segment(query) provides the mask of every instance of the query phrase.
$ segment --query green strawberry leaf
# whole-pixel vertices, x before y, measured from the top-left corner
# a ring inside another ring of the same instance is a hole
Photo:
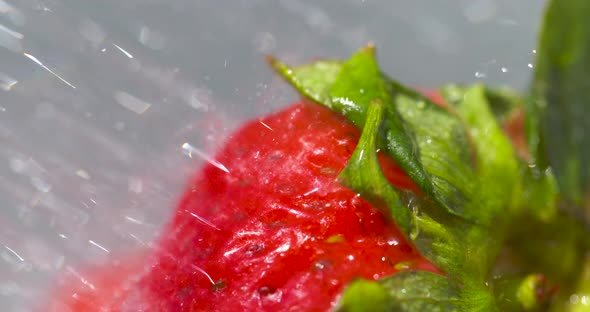
[[[342,62],[329,60],[327,61],[317,61],[310,64],[292,68],[276,59],[272,56],[267,56],[267,62],[302,95],[307,98],[318,103],[329,104],[328,91],[330,87],[336,79],[342,68]]]
[[[475,220],[479,223],[485,220],[477,217],[478,212],[466,209],[473,196],[473,174],[471,148],[462,122],[457,118],[439,106],[425,101],[418,101],[404,94],[399,93],[394,100],[399,114],[413,134],[415,141],[415,145],[420,152],[420,162],[429,173],[431,182],[434,186],[436,194],[441,194],[445,203],[470,220]],[[388,142],[396,142],[396,137],[388,137]]]
[[[460,100],[455,101],[447,100],[453,105],[465,124],[472,140],[477,160],[476,171],[480,183],[477,194],[472,198],[479,200],[481,210],[484,203],[488,206],[482,209],[488,214],[480,217],[496,218],[512,209],[518,209],[521,205],[522,193],[522,187],[520,183],[520,167],[512,145],[509,140],[504,134],[497,120],[490,107],[485,88],[481,85],[475,85],[464,90]],[[443,90],[443,96],[448,93]],[[493,220],[497,226],[498,220]]]
[[[365,122],[369,103],[376,100],[384,104],[386,117],[383,126],[384,133],[387,138],[385,144],[379,144],[378,148],[385,148],[388,152],[405,171],[420,187],[428,195],[434,194],[429,178],[420,162],[411,137],[407,134],[403,124],[391,102],[391,91],[386,83],[382,78],[374,54],[374,50],[371,46],[355,54],[348,60],[342,64],[342,68],[336,79],[329,89],[329,99],[330,107],[346,117],[358,127],[362,128]]]
[[[395,222],[403,233],[410,233],[412,228],[412,221],[410,215],[410,211],[402,205],[396,192],[381,170],[377,156],[378,142],[382,138],[380,135],[385,113],[385,109],[384,104],[377,100],[372,102],[368,109],[366,120],[358,145],[345,168],[339,175],[339,180],[345,185],[361,194],[364,199],[374,203],[379,207],[386,205],[390,210]]]
[[[447,137],[452,129],[458,129],[462,126],[469,136],[475,155],[475,166],[455,166],[455,172],[442,176],[456,175],[461,170],[469,188],[462,191],[470,196],[464,200],[466,210],[478,219],[478,224],[469,225],[441,216],[437,216],[427,203],[414,201],[434,221],[420,215],[418,225],[424,236],[415,241],[417,246],[423,254],[451,276],[456,278],[463,283],[473,283],[474,288],[480,287],[486,280],[500,246],[499,242],[505,237],[505,229],[512,215],[519,213],[522,202],[521,169],[511,145],[498,124],[489,106],[484,87],[478,85],[463,90],[461,96],[456,96],[457,90],[451,87],[453,96],[446,100],[461,120],[454,123],[446,122],[452,126],[444,126],[445,115],[436,115],[417,106],[407,105],[408,115],[414,118],[405,118],[418,132],[429,133],[428,137],[440,146],[429,151],[429,155],[445,155],[437,157],[449,157],[467,149],[467,142],[455,139],[460,135]],[[469,162],[468,155],[464,151],[463,162]],[[443,92],[444,97],[450,92]],[[464,252],[467,248],[469,255]],[[441,225],[436,226],[435,221]]]
[[[368,311],[399,311],[403,312],[424,311],[464,311],[463,304],[460,295],[459,287],[444,276],[424,271],[403,271],[377,282],[358,280],[354,282],[346,289],[338,307],[336,311],[345,312]]]
[[[531,99],[528,103],[528,112],[527,128],[529,144],[537,166],[544,171],[549,165],[553,170],[557,179],[562,199],[581,208],[584,198],[589,195],[590,169],[590,143],[587,135],[590,131],[590,89],[587,84],[590,78],[590,0],[552,0],[547,9],[538,47],[534,78],[531,88]]]
[[[522,208],[527,210],[528,218],[532,217],[539,220],[546,222],[555,217],[558,212],[556,208],[557,196],[557,185],[551,169],[541,170],[537,167],[523,163],[526,159],[521,159],[519,164],[511,164],[513,175],[515,166],[520,168],[522,191]],[[498,123],[505,123],[516,114],[521,113],[526,101],[518,94],[513,91],[506,89],[494,89],[481,86],[490,109]],[[447,85],[439,89],[439,91],[445,100],[453,106],[461,102],[466,95],[468,87],[455,85]],[[485,149],[485,144],[480,144],[483,153],[488,153]],[[487,113],[488,119],[490,119],[489,113]],[[479,116],[478,112],[474,116]],[[513,146],[514,150],[518,146]]]
[[[414,91],[404,87],[380,73],[376,60],[373,47],[369,46],[353,55],[350,59],[340,64],[340,70],[336,70],[339,63],[322,61],[300,67],[292,68],[270,57],[269,62],[281,75],[306,97],[344,115],[359,128],[363,128],[369,103],[377,99],[384,103],[386,117],[384,123],[384,131],[387,138],[379,147],[385,149],[388,153],[414,181],[426,195],[437,202],[451,214],[468,218],[472,217],[464,212],[464,199],[469,197],[462,193],[462,186],[468,187],[465,177],[453,177],[454,181],[446,179],[451,176],[455,166],[464,164],[463,159],[458,159],[453,163],[445,163],[449,158],[436,162],[423,162],[423,154],[414,139],[429,140],[423,137],[414,138],[413,129],[405,124],[396,107],[397,97],[414,105],[428,106],[432,110],[445,114],[444,110]],[[458,139],[465,135],[459,129],[452,134],[459,135]],[[471,222],[476,222],[478,218],[472,218]],[[441,176],[442,172],[447,173],[445,177]],[[457,160],[463,163],[458,165]],[[457,171],[457,176],[462,174]]]
[[[486,86],[484,89],[485,96],[489,104],[489,106],[496,119],[500,123],[505,122],[515,110],[524,107],[525,100],[523,99],[521,95],[510,89],[504,88],[491,88]],[[468,86],[450,84],[442,87],[438,90],[448,102],[455,103],[461,100],[461,98]]]
[[[403,114],[400,106],[404,103],[411,107],[426,107],[430,110],[444,114],[447,120],[452,120],[443,109],[429,101],[422,99],[415,100],[414,93],[407,97],[400,85],[381,74],[376,61],[373,48],[369,47],[356,53],[342,65],[342,69],[329,91],[331,107],[341,113],[358,126],[362,127],[366,113],[367,105],[371,100],[378,99],[385,104],[386,117],[383,124],[385,139],[384,144],[377,146],[384,149],[420,188],[424,193],[437,202],[451,214],[468,218],[472,217],[464,211],[464,201],[466,197],[459,186],[469,184],[467,179],[461,180],[461,172],[451,172],[458,163],[465,164],[464,159],[442,159],[436,157],[438,161],[425,161],[425,158],[433,159],[429,146],[420,143],[430,140],[429,134],[416,133],[417,128],[407,123],[406,117],[411,117]],[[458,131],[450,134],[464,140],[464,134],[459,126]],[[430,120],[421,120],[426,124]]]
[[[328,99],[329,107],[345,116],[358,127],[361,128],[364,124],[369,103],[375,100],[378,100],[385,104],[388,111],[391,110],[391,93],[386,83],[382,78],[375,57],[375,50],[371,45],[354,54],[347,60],[341,64],[341,69],[333,83],[329,86],[328,93],[329,97]],[[412,143],[409,138],[403,136],[403,126],[398,117],[392,114],[389,118],[393,118],[393,131],[400,134],[400,149],[406,150],[411,148]],[[403,155],[407,158],[412,158],[412,163],[418,163],[414,155]]]

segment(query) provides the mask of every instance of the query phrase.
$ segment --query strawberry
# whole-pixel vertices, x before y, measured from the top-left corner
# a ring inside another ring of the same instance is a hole
[[[153,269],[140,283],[158,310],[234,310],[273,311],[288,307],[297,310],[326,310],[333,305],[342,289],[353,279],[359,277],[375,280],[409,267],[433,270],[433,266],[423,259],[379,210],[372,207],[356,194],[336,181],[337,175],[344,168],[359,138],[359,131],[346,119],[317,104],[299,103],[268,117],[247,124],[234,135],[215,159],[217,163],[207,165],[191,182],[177,209],[174,220],[160,243]],[[414,183],[386,156],[380,160],[392,184],[407,189],[416,189]]]
[[[359,139],[359,130],[343,117],[317,104],[303,101],[268,117],[248,123],[235,133],[216,157],[192,179],[178,206],[173,220],[165,232],[152,259],[151,267],[126,295],[127,299],[105,298],[102,293],[96,309],[107,307],[115,311],[135,298],[141,298],[141,305],[152,311],[275,311],[288,307],[300,311],[312,310],[326,311],[334,305],[344,287],[355,278],[378,279],[408,268],[436,271],[404,238],[391,221],[379,210],[366,203],[359,195],[337,182],[337,175],[344,168]],[[416,191],[416,186],[389,158],[381,155],[381,164],[390,182],[401,188]],[[113,281],[102,285],[112,288]]]

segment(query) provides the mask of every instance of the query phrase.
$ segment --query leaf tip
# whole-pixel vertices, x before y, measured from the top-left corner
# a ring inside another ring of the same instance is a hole
[[[268,54],[270,55],[266,55],[265,58],[266,62],[272,67],[276,67],[279,62],[277,58],[275,56]]]
[[[284,78],[291,82],[293,82],[294,77],[290,77],[292,74],[292,68],[286,64],[280,61],[279,59],[272,55],[267,55],[266,54],[265,59],[268,65],[277,73]]]
[[[375,55],[376,51],[376,47],[374,42],[370,41],[369,41],[362,50],[362,51],[371,55]]]

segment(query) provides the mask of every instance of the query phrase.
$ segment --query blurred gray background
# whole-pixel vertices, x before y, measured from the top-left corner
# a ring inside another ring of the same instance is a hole
[[[130,250],[148,247],[173,209],[187,176],[196,170],[202,160],[186,157],[183,144],[210,156],[220,145],[224,137],[246,119],[278,109],[297,99],[296,94],[266,67],[264,54],[273,54],[290,63],[299,64],[318,57],[344,58],[370,40],[376,43],[381,64],[388,74],[413,86],[434,87],[445,82],[479,82],[525,89],[532,70],[533,51],[544,0],[481,0],[342,0],[338,1],[284,0],[199,1],[195,0],[0,0],[0,305],[2,311],[29,311],[31,304],[40,301],[53,278],[84,263],[100,263]]]

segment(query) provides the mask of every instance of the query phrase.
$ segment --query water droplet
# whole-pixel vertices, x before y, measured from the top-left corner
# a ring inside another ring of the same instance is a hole
[[[395,238],[390,238],[387,242],[388,245],[391,246],[395,246],[399,245],[399,241]]]
[[[491,0],[477,0],[473,1],[469,1],[469,5],[467,5],[464,10],[464,15],[470,22],[475,23],[479,23],[487,21],[491,19],[496,15],[497,9],[496,4]]]
[[[354,261],[355,258],[354,255],[349,255],[345,257],[347,258],[346,259],[350,261]]]
[[[49,192],[51,189],[51,185],[42,179],[43,178],[37,177],[36,176],[31,178],[31,184],[39,191],[45,193]]]
[[[137,114],[142,114],[146,112],[153,104],[147,102],[132,95],[126,92],[122,91],[116,91],[113,96],[118,103],[123,107]]]
[[[148,47],[155,50],[160,50],[164,48],[166,44],[166,40],[164,36],[160,33],[151,29],[146,26],[143,26],[140,31],[138,41]]]
[[[223,164],[215,160],[200,150],[193,146],[189,143],[188,142],[184,142],[181,147],[183,151],[183,153],[189,157],[190,159],[194,155],[195,155],[201,158],[217,168],[227,173],[231,172]]]
[[[134,177],[129,177],[128,180],[128,191],[134,193],[138,193],[136,194],[142,193],[143,189],[143,182],[140,178]]]
[[[12,158],[10,161],[10,168],[16,173],[21,173],[25,170],[27,166],[26,162],[18,158]]]
[[[90,180],[91,177],[90,176],[88,172],[82,169],[78,169],[75,173],[77,176],[81,178],[86,180]]]
[[[212,91],[205,87],[198,87],[191,90],[186,96],[186,100],[191,107],[197,110],[207,112],[212,102],[211,95],[212,97]]]
[[[326,259],[320,259],[322,260],[316,261],[313,265],[313,270],[316,271],[322,271],[328,268],[332,267],[332,263],[330,260]]]
[[[88,240],[89,243],[101,250],[107,253],[110,253],[110,251],[106,248],[98,243],[92,240]]]
[[[476,71],[474,75],[477,78],[485,78],[486,76],[487,75],[483,72]]]

